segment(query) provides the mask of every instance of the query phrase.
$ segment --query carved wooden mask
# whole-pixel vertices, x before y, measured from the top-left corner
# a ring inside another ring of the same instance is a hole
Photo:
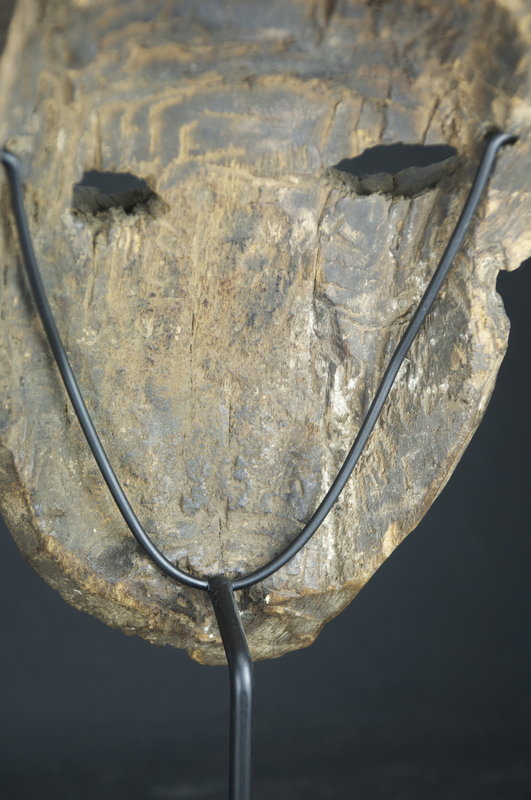
[[[508,324],[494,285],[498,269],[515,269],[529,254],[529,18],[519,0],[338,2],[192,2],[159,0],[18,0],[0,64],[2,140],[24,163],[26,199],[35,245],[58,324],[99,433],[140,519],[166,557],[200,575],[247,573],[265,563],[294,537],[311,514],[344,460],[389,358],[443,251],[474,172],[484,132],[493,127],[516,132],[521,141],[502,155],[474,229],[404,367],[377,428],[340,501],[309,545],[280,572],[239,598],[254,658],[274,657],[310,643],[326,621],[342,609],[419,520],[441,490],[482,416],[506,345]],[[0,391],[0,509],[25,557],[68,602],[149,641],[185,647],[197,660],[216,664],[224,658],[210,605],[203,593],[181,587],[162,574],[139,549],[112,503],[69,407],[22,278],[4,182],[1,240],[3,271]],[[454,148],[457,155],[425,166],[372,168],[361,178],[333,168],[373,147],[401,143]],[[88,187],[93,171],[134,174],[146,187],[123,193]]]

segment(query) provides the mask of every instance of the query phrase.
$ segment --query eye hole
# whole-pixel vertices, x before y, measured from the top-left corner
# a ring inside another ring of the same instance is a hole
[[[103,172],[95,170],[91,170],[84,173],[81,181],[73,186],[73,192],[72,207],[74,211],[87,215],[95,215],[113,208],[121,208],[128,214],[133,213],[143,206],[156,196],[145,180],[130,173]]]
[[[456,155],[456,149],[447,145],[427,145],[396,143],[389,145],[379,145],[368,149],[356,157],[343,159],[333,168],[358,177],[363,177],[371,174],[384,173],[395,174],[405,169],[413,167],[425,167],[443,161]]]
[[[8,30],[14,10],[15,4],[15,0],[4,0],[0,5],[0,53],[3,51],[7,37]]]
[[[352,189],[360,194],[383,193],[406,196],[413,195],[433,186],[446,175],[455,169],[457,152],[455,148],[444,144],[429,145],[415,144],[405,144],[400,142],[388,145],[379,145],[368,149],[356,157],[343,159],[332,168],[337,172],[344,173]]]

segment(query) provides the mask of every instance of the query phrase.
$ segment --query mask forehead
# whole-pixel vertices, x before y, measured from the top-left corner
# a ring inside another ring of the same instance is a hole
[[[27,161],[27,190],[36,244],[60,327],[99,430],[140,518],[166,557],[201,575],[247,572],[264,564],[294,537],[328,488],[356,433],[393,348],[434,269],[463,199],[462,185],[470,179],[469,161],[453,159],[438,170],[359,181],[329,168],[369,147],[392,142],[445,143],[471,154],[480,128],[505,125],[511,112],[507,89],[519,90],[506,54],[506,35],[517,30],[508,12],[491,3],[489,24],[478,3],[427,9],[421,4],[267,4],[205,4],[191,12],[188,4],[78,4],[79,24],[66,26],[71,7],[48,3],[38,44],[36,31],[26,33],[39,56],[24,72],[21,97],[10,118],[12,149]],[[277,575],[252,590],[246,621],[254,657],[274,656],[308,643],[351,598],[430,506],[482,414],[506,340],[507,325],[493,290],[499,260],[486,233],[480,233],[483,257],[464,253],[398,381],[387,410],[336,510],[304,551]],[[40,553],[32,561],[70,602],[151,640],[184,646],[198,659],[213,662],[224,658],[205,598],[172,583],[140,553],[109,499],[63,398],[19,282],[13,256],[4,303],[13,324],[1,350],[9,363],[4,386],[13,400],[1,431],[13,488],[2,509],[23,548]],[[72,186],[88,169],[132,173],[146,180],[154,196],[131,210],[72,208]],[[490,76],[479,68],[488,49]],[[517,62],[521,49],[516,35],[511,57]]]

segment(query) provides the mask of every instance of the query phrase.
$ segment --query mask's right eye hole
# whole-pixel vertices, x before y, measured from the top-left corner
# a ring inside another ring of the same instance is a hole
[[[130,173],[102,172],[95,170],[91,170],[84,173],[81,181],[73,186],[72,209],[76,212],[87,215],[95,215],[113,208],[121,208],[128,214],[135,213],[139,206],[145,206],[151,198],[157,197],[145,180]]]

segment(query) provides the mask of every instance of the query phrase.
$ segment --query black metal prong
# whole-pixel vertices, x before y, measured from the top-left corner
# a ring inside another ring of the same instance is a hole
[[[232,584],[227,578],[219,576],[209,580],[209,592],[228,662],[230,679],[230,759],[229,800],[250,800],[251,795],[252,712],[253,678],[253,665],[241,619],[235,600]]]

